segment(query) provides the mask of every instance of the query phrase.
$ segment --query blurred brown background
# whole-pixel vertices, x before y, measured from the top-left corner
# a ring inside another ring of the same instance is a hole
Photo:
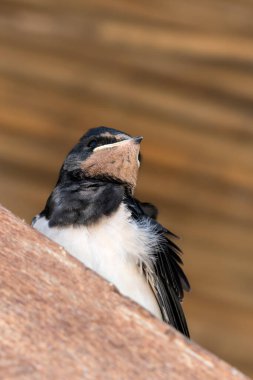
[[[180,244],[184,251],[185,268],[191,281],[193,290],[187,297],[184,305],[193,339],[247,373],[253,376],[253,174],[253,0],[161,0],[157,1],[91,0],[0,0],[0,115],[1,137],[1,202],[15,213],[30,222],[32,216],[42,209],[56,179],[61,162],[70,148],[87,129],[99,125],[106,125],[123,130],[134,135],[144,135],[142,150],[144,157],[137,195],[143,200],[154,202],[160,208],[160,221],[182,237]]]

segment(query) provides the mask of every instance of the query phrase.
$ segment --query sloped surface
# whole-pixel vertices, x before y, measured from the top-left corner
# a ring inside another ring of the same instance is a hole
[[[247,379],[244,376],[195,344],[190,342],[171,328],[155,319],[136,304],[119,295],[116,289],[71,257],[60,247],[32,229],[5,209],[0,207],[1,230],[0,235],[0,252],[1,272],[0,343],[1,349],[0,364],[1,378],[6,379],[124,379],[206,379]]]

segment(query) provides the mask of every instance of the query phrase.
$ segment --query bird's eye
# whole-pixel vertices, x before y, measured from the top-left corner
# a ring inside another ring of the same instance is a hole
[[[88,143],[87,146],[93,149],[95,149],[97,147],[98,143],[96,138],[91,139]]]

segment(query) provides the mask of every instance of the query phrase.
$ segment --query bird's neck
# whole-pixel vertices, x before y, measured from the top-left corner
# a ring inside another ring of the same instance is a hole
[[[123,185],[118,183],[108,182],[102,180],[86,179],[79,179],[74,181],[64,177],[64,180],[59,180],[55,188],[48,199],[46,206],[42,213],[49,221],[49,226],[84,225],[89,225],[97,222],[102,216],[108,216],[117,210],[124,197],[126,191]]]

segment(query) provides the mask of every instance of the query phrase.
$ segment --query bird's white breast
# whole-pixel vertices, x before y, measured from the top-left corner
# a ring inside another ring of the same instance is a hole
[[[33,227],[64,247],[67,251],[82,262],[88,267],[96,272],[115,285],[121,293],[129,297],[141,305],[159,318],[161,318],[161,313],[153,293],[145,278],[137,264],[140,260],[147,263],[150,261],[152,253],[152,246],[157,243],[151,240],[153,235],[149,225],[137,226],[137,224],[130,220],[130,216],[124,205],[121,205],[117,211],[112,215],[108,217],[104,217],[96,224],[89,226],[79,226],[49,227],[48,222],[44,217],[35,219]]]

